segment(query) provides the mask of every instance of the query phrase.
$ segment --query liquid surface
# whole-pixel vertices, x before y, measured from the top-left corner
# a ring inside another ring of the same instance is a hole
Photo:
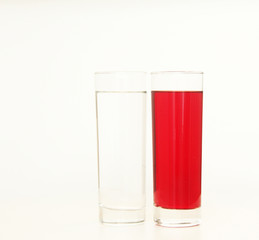
[[[202,143],[202,110],[203,92],[170,92],[152,91],[153,142],[154,174],[154,200],[155,206],[172,209],[192,209],[200,206],[201,198],[201,165]]]

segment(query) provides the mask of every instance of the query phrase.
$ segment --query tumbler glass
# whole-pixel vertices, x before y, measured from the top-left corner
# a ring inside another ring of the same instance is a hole
[[[154,221],[159,225],[177,227],[191,226],[198,225],[200,221],[201,191],[201,171],[202,149],[202,117],[203,95],[203,72],[186,72],[155,72],[151,73],[152,116],[153,136],[153,163],[154,185]]]
[[[145,139],[146,131],[146,73],[142,72],[97,72],[95,75],[96,99],[97,128],[98,144],[98,162],[99,211],[100,221],[104,223],[134,223],[143,222],[145,217],[145,153],[146,143]]]

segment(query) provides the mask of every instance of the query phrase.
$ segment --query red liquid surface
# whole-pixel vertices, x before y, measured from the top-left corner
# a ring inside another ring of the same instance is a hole
[[[203,92],[170,92],[152,91],[152,98],[153,138],[154,188],[154,200],[155,206],[171,209],[193,209],[199,207],[201,202],[201,165],[202,143],[202,110]]]

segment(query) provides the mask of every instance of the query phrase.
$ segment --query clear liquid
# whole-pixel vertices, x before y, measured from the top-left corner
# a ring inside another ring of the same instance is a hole
[[[145,203],[145,147],[146,109],[146,92],[96,92],[97,117],[98,137],[98,152],[99,174],[99,203],[101,207],[112,209],[124,209],[129,210],[140,209],[144,207]]]

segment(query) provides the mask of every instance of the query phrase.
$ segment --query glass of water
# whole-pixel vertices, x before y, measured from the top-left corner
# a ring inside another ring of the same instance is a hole
[[[146,120],[146,73],[142,72],[96,72],[95,77],[96,103],[98,154],[99,199],[100,221],[104,223],[134,223],[143,222],[145,217],[145,154],[146,142],[145,138]]]

